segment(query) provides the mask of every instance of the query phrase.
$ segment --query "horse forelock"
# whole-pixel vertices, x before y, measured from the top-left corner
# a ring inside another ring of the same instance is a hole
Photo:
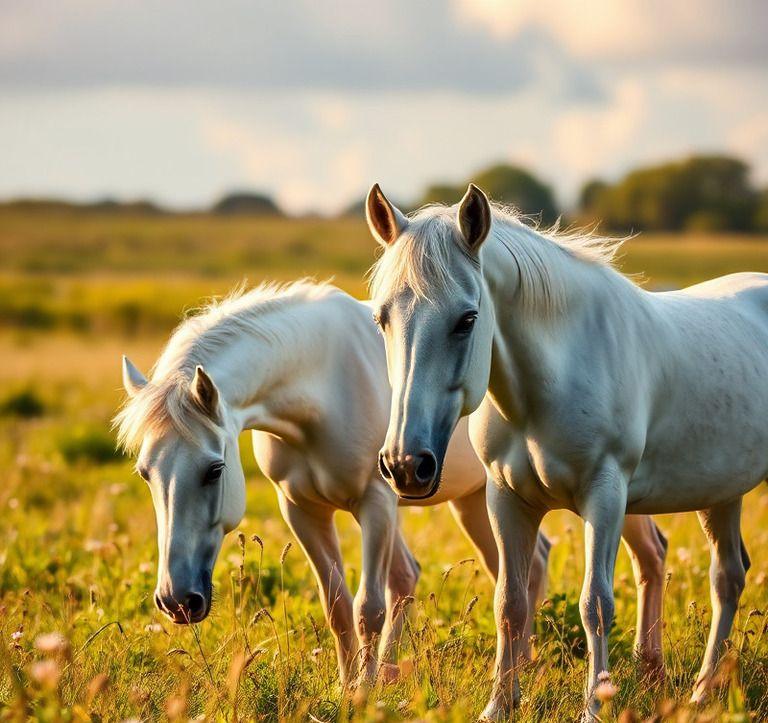
[[[159,436],[171,430],[175,431],[186,440],[194,443],[199,441],[199,428],[202,427],[216,432],[218,425],[198,406],[190,392],[192,373],[180,373],[167,377],[158,383],[150,382],[131,398],[127,399],[115,418],[113,424],[117,431],[118,444],[127,451],[135,454],[146,436]]]
[[[369,287],[373,298],[390,295],[407,288],[419,299],[433,301],[435,292],[445,290],[454,282],[451,274],[452,254],[456,248],[465,253],[460,240],[451,207],[439,205],[424,207],[409,219],[408,227],[392,248],[386,249],[369,271]]]

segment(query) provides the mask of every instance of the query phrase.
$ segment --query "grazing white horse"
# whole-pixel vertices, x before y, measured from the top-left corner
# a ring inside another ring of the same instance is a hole
[[[181,324],[169,341],[148,381],[126,358],[123,362],[124,385],[129,398],[116,420],[122,445],[138,452],[137,471],[150,485],[157,518],[159,558],[155,603],[177,624],[205,619],[211,604],[211,574],[224,534],[238,525],[244,512],[244,477],[238,451],[238,436],[243,429],[252,429],[254,450],[259,467],[274,483],[283,516],[304,550],[317,578],[324,610],[336,642],[341,679],[348,680],[359,653],[362,676],[369,682],[376,674],[376,641],[386,677],[395,676],[394,658],[400,623],[397,601],[413,593],[420,570],[398,531],[398,497],[378,473],[376,460],[386,429],[390,398],[383,341],[374,325],[370,307],[331,286],[301,282],[286,286],[265,285],[245,294],[238,293]],[[472,542],[489,574],[495,578],[499,560],[485,505],[485,471],[470,447],[466,425],[461,425],[450,444],[441,493],[428,500],[412,500],[405,504],[422,505],[447,501],[456,519]],[[662,538],[649,517],[630,520],[625,536],[633,551],[640,594],[640,637],[651,651],[659,645],[664,550]],[[361,525],[363,545],[361,582],[354,603],[346,585],[333,518],[335,510],[349,510]],[[540,535],[530,579],[531,604],[543,592],[549,543]]]
[[[501,560],[495,602],[498,636],[494,688],[483,717],[505,719],[519,696],[515,661],[524,637],[527,574],[540,522],[547,510],[565,508],[578,513],[586,522],[586,567],[580,607],[588,642],[587,717],[599,708],[593,694],[600,672],[607,670],[608,635],[614,612],[613,571],[624,513],[697,512],[711,548],[712,626],[692,700],[704,699],[724,640],[729,634],[749,563],[740,533],[741,499],[768,475],[768,274],[735,274],[674,292],[646,293],[610,266],[615,245],[579,235],[546,235],[521,223],[513,213],[491,206],[482,191],[472,185],[457,207],[431,206],[406,219],[374,185],[366,201],[370,228],[385,250],[373,271],[372,287],[376,313],[385,338],[392,393],[390,424],[379,464],[400,494],[427,497],[438,489],[445,447],[459,417],[480,408],[470,419],[470,438],[489,472],[488,503]]]

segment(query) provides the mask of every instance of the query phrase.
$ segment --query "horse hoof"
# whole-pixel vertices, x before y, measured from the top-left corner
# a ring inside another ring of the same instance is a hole
[[[400,667],[398,665],[389,663],[382,663],[380,666],[378,676],[381,683],[385,685],[394,684],[400,679],[401,673]]]
[[[511,712],[508,707],[497,701],[490,701],[477,719],[482,722],[493,723],[497,723],[502,721],[506,721],[510,718]]]
[[[700,705],[706,703],[708,699],[712,679],[711,675],[706,675],[697,679],[692,695],[689,702],[694,705]]]

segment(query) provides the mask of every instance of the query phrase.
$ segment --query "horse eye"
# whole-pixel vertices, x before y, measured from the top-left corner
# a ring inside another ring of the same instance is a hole
[[[460,318],[453,330],[453,334],[460,335],[464,335],[469,334],[472,330],[477,317],[477,312],[472,311],[465,314]]]
[[[149,473],[147,469],[143,467],[139,468],[136,468],[136,471],[143,480],[149,483],[150,479]]]
[[[204,476],[203,481],[203,485],[212,485],[219,481],[226,465],[222,462],[215,462],[209,467]]]

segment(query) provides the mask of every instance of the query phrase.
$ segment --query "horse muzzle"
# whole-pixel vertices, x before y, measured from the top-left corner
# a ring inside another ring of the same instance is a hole
[[[413,454],[390,453],[386,450],[382,450],[379,455],[379,469],[382,476],[400,497],[406,499],[422,499],[430,497],[436,492],[439,485],[439,468],[436,456],[431,450],[423,449],[417,453]]]
[[[209,574],[205,573],[201,577],[200,584],[187,587],[182,586],[174,587],[172,591],[162,592],[158,589],[154,595],[154,601],[157,608],[176,624],[183,625],[198,623],[205,619],[210,612],[212,600],[212,590]]]

